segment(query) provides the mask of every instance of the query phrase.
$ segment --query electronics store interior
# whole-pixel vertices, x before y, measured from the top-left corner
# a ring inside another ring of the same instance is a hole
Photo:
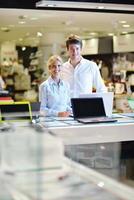
[[[134,78],[134,4],[131,0],[125,1],[65,1],[30,0],[26,1],[4,0],[0,4],[0,200],[134,200]]]

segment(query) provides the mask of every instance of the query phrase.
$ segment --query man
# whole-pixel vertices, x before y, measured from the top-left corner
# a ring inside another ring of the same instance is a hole
[[[80,94],[83,94],[92,93],[93,88],[97,89],[96,90],[96,92],[106,92],[107,90],[101,77],[99,69],[95,62],[85,59],[81,56],[82,44],[82,40],[76,35],[71,35],[67,38],[66,42],[66,46],[69,56],[69,60],[63,64],[63,66],[61,74],[62,79],[68,81],[70,85],[71,93],[71,97],[79,97]]]
[[[70,35],[67,39],[66,42],[66,46],[69,56],[69,60],[63,64],[63,67],[61,72],[61,76],[63,80],[67,81],[70,85],[71,93],[71,97],[79,97],[80,94],[83,94],[92,93],[93,88],[95,88],[97,93],[98,92],[106,92],[107,90],[104,84],[99,71],[99,67],[93,62],[83,58],[81,55],[82,45],[82,41],[78,36],[74,35]],[[79,148],[81,149],[80,145],[66,145],[65,150],[65,154],[70,157],[76,161],[78,161],[80,153]],[[87,148],[85,148],[85,154],[87,150]],[[87,164],[90,165],[90,164],[91,163]]]

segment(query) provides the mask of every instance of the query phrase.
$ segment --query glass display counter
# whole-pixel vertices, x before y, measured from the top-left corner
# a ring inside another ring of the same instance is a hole
[[[75,162],[83,164],[85,166],[95,170],[96,171],[106,175],[118,181],[130,186],[134,189],[134,141],[129,141],[123,142],[125,141],[121,142],[118,142],[90,144],[78,145],[69,145],[65,146],[66,157],[67,156],[75,161]]]
[[[18,200],[56,200],[81,200],[85,199],[100,200],[133,200],[134,192],[131,188],[129,188],[110,179],[101,174],[97,173],[93,170],[87,168],[72,161],[64,159],[64,165],[65,163],[64,169],[60,170],[43,170],[31,171],[33,170],[22,172],[14,172],[14,174],[6,174],[4,178],[5,178],[4,184],[6,188],[10,195],[10,197],[5,200],[11,199]]]
[[[65,146],[65,152],[66,156],[67,156],[75,161],[95,170],[96,171],[111,177],[115,179],[120,182],[124,183],[134,188],[134,152],[134,113],[128,114],[122,113],[124,114],[117,114],[113,115],[119,120],[115,123],[91,124],[86,124],[88,125],[81,124],[74,120],[68,119],[56,119],[56,121],[46,121],[42,122],[43,126],[47,125],[48,129],[51,134],[55,135],[62,140]],[[67,124],[63,128],[63,123]],[[57,126],[53,126],[55,122]]]
[[[48,133],[48,129],[37,126],[29,126],[21,127],[9,125],[6,128],[6,123],[0,131],[0,195],[0,199],[5,200],[76,200],[82,200],[86,199],[99,200],[133,200],[134,194],[134,190],[130,187],[128,187],[104,175],[103,174],[74,161],[64,156],[64,148],[62,143],[60,139]],[[104,159],[102,162],[104,166],[105,162],[103,163]]]

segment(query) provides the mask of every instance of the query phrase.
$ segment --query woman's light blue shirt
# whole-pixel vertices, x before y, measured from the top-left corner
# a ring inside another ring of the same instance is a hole
[[[60,112],[67,111],[71,111],[70,102],[70,93],[69,84],[66,82],[62,80],[61,79],[58,85],[50,76],[49,78],[40,85],[39,90],[39,97],[41,102],[40,111],[46,112],[45,113],[45,115],[48,116],[58,116],[59,111]]]

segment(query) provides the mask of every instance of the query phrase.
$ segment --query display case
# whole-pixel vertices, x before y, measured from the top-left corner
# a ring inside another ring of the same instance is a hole
[[[13,124],[1,124],[0,127],[0,186],[0,199],[5,200],[69,200],[74,199],[81,200],[85,199],[100,200],[133,200],[134,194],[134,190],[94,170],[72,160],[64,156],[64,148],[62,143],[60,139],[48,133],[48,129],[39,125],[32,125],[20,127]]]

